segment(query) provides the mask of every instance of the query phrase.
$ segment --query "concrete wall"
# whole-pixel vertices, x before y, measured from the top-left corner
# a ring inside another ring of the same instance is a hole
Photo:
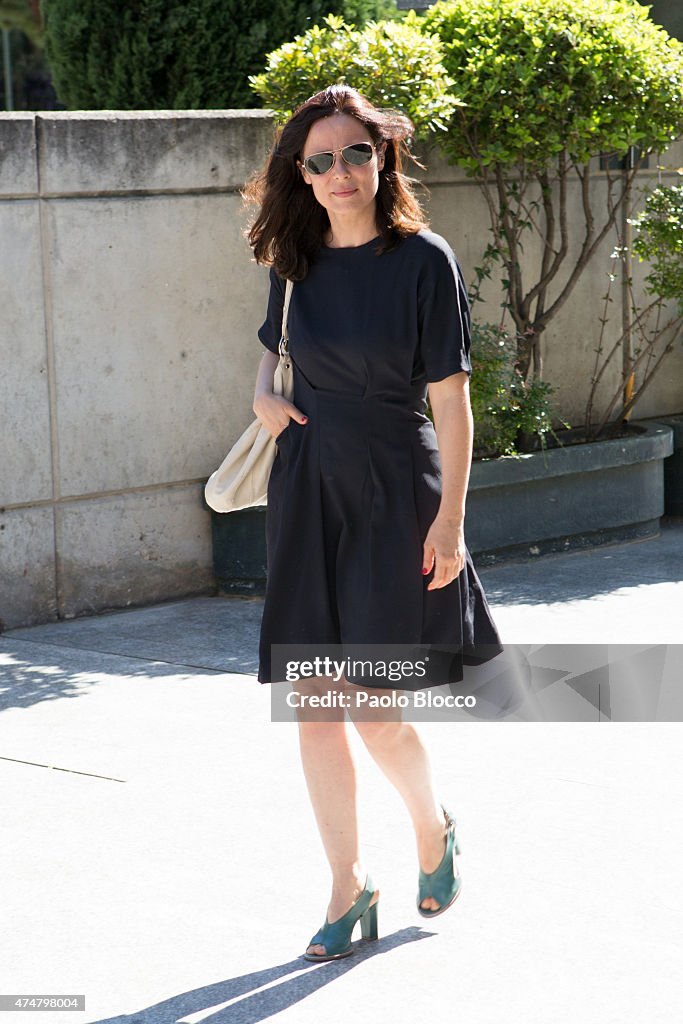
[[[213,584],[209,513],[203,505],[203,483],[251,415],[250,384],[262,349],[254,334],[261,321],[268,287],[265,273],[255,265],[241,232],[244,220],[238,188],[266,153],[273,129],[260,112],[62,112],[0,116],[0,352],[2,359],[0,389],[0,620],[8,627],[210,590]]]
[[[211,516],[203,502],[203,483],[251,417],[252,385],[261,349],[255,334],[266,310],[267,270],[256,267],[242,233],[248,220],[238,191],[253,169],[261,164],[273,137],[269,115],[258,111],[91,111],[0,114],[0,573],[0,629],[212,590]],[[544,342],[546,377],[559,385],[562,413],[570,418],[580,413],[598,326],[598,299],[605,289],[611,242]],[[451,240],[470,280],[487,239],[485,208],[475,185],[434,155],[427,153],[433,227]],[[681,347],[633,414],[644,416],[681,412]],[[487,307],[475,309],[479,319],[497,319],[500,297],[490,286]],[[602,175],[597,171],[593,187],[599,192]]]

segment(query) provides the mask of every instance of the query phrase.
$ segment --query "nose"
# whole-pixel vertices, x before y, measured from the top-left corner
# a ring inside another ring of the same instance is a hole
[[[349,168],[345,161],[341,158],[341,153],[337,153],[335,156],[335,162],[333,166],[333,176],[336,178],[348,178],[350,174]]]

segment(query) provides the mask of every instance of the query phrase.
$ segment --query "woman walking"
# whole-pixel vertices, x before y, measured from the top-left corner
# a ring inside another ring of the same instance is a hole
[[[276,684],[271,665],[272,644],[406,644],[448,651],[448,682],[463,679],[463,666],[494,658],[503,649],[463,536],[473,431],[469,394],[470,313],[460,267],[447,241],[431,231],[402,167],[413,125],[404,115],[376,108],[352,88],[335,84],[302,103],[279,133],[264,170],[249,184],[244,195],[260,207],[248,237],[257,261],[271,266],[267,317],[258,334],[265,348],[255,387],[254,411],[279,445],[268,488],[267,533],[268,578],[260,641],[259,682]],[[300,753],[310,798],[332,874],[332,891],[325,920],[303,955],[312,961],[349,956],[354,925],[360,920],[364,937],[376,938],[378,890],[360,859],[356,808],[356,776],[343,713],[299,714]],[[350,717],[371,755],[403,798],[415,831],[419,867],[417,906],[423,917],[443,913],[460,893],[454,816],[436,799],[428,754],[416,728],[396,714]],[[272,394],[287,279],[294,281],[287,324],[295,376],[293,402]],[[353,692],[366,682],[346,675],[337,681],[325,676],[296,683],[302,695]],[[426,415],[428,394],[435,425]],[[372,693],[390,693],[402,684]]]

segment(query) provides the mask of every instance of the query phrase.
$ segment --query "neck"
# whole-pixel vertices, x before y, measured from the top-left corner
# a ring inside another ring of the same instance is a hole
[[[357,247],[373,240],[379,232],[373,215],[372,219],[364,218],[362,222],[350,223],[347,218],[332,217],[330,219],[330,226],[324,235],[324,241],[327,246],[335,248]]]

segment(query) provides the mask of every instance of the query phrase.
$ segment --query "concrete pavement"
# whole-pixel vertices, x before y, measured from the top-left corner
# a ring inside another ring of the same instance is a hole
[[[379,939],[338,964],[309,964],[299,956],[324,917],[330,881],[300,768],[295,727],[270,721],[270,689],[255,682],[260,600],[200,597],[4,633],[0,638],[0,873],[3,883],[1,994],[85,994],[85,1011],[8,1011],[0,1020],[146,1024],[271,1021],[342,1024],[354,1018],[381,1024],[453,1018],[470,1024],[646,1021],[667,1024],[680,1021],[683,920],[681,726],[677,723],[429,723],[421,724],[441,796],[461,823],[463,894],[448,913],[430,922],[416,913],[417,867],[412,830],[403,803],[351,731],[358,767],[362,854],[380,888]],[[683,519],[664,519],[660,537],[481,569],[481,578],[505,643],[680,643],[683,584]]]

